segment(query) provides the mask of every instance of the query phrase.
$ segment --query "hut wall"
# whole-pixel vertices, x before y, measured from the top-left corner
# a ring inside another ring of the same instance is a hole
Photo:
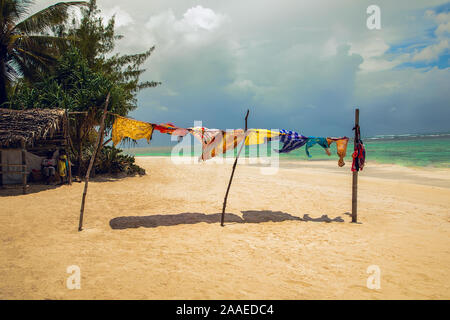
[[[23,169],[19,167],[6,167],[6,165],[18,165],[22,164],[21,155],[21,149],[2,149],[2,167],[3,171],[20,171]],[[29,152],[26,152],[27,173],[31,173],[32,169],[40,170],[43,157],[41,157]],[[12,184],[22,184],[22,176],[19,174],[13,174],[3,173],[3,185]]]
[[[54,152],[54,157],[57,157],[59,150],[65,149],[67,153],[67,113],[61,109],[43,109],[13,110],[0,108],[0,148],[2,151],[2,184],[8,184],[21,183],[23,177],[19,174],[9,174],[6,172],[17,171],[22,171],[22,150],[18,148],[25,147],[26,167],[29,174],[33,169],[41,171],[41,167],[42,159],[47,156],[49,151]]]

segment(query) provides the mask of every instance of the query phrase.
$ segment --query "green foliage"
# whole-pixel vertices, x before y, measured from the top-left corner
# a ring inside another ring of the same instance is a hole
[[[50,22],[41,26],[47,31],[51,25],[51,34],[40,40],[42,44],[50,44],[52,39],[63,39],[68,46],[62,55],[60,50],[56,50],[54,54],[59,54],[59,58],[54,60],[51,68],[39,73],[39,77],[34,77],[31,82],[24,78],[16,81],[10,90],[10,100],[4,105],[16,109],[43,108],[62,108],[70,112],[78,112],[70,116],[71,158],[76,167],[79,175],[83,175],[86,169],[90,151],[94,143],[97,132],[94,128],[99,123],[106,98],[110,93],[108,111],[123,116],[136,108],[136,96],[139,90],[157,86],[159,82],[139,82],[139,78],[145,70],[141,67],[153,52],[154,47],[143,53],[128,55],[113,54],[116,40],[123,38],[114,32],[114,16],[105,25],[96,4],[96,0],[91,0],[88,5],[81,9],[82,16],[80,21],[74,19],[70,25],[63,24],[67,17],[66,13],[58,19],[52,10],[59,7],[53,5],[46,14],[40,14],[35,17],[46,17]],[[23,30],[37,30],[40,25],[34,17],[28,25],[23,25]],[[106,122],[106,133],[111,130],[113,122],[113,116],[108,116]],[[77,3],[71,2],[64,6],[60,4],[61,9]],[[50,45],[55,48],[59,47]]]
[[[65,53],[58,61],[53,74],[48,74],[32,84],[22,81],[16,85],[15,91],[9,102],[10,107],[16,109],[43,108],[61,108],[71,111],[86,111],[93,107],[100,106],[104,101],[104,97],[111,91],[121,91],[120,87],[113,84],[109,79],[99,72],[93,72],[88,66],[86,61],[75,47]]]
[[[74,19],[70,26],[61,23],[67,18],[67,13],[62,9],[79,2],[70,2],[64,5],[60,4],[48,8],[37,15],[46,17],[54,23],[41,24],[43,28],[51,27],[53,35],[44,37],[40,41],[48,44],[51,39],[72,39],[70,46],[60,58],[53,63],[54,68],[48,70],[33,82],[17,81],[11,89],[11,98],[7,106],[14,108],[51,108],[56,107],[63,108],[69,111],[89,111],[93,108],[100,108],[109,92],[111,96],[108,111],[124,116],[136,108],[136,96],[139,90],[156,86],[160,83],[152,81],[139,82],[139,78],[145,70],[140,68],[153,52],[154,47],[143,53],[128,55],[112,54],[115,46],[115,41],[123,37],[114,33],[114,17],[105,25],[96,4],[96,0],[91,0],[87,6],[81,9],[82,15],[80,22]],[[36,30],[39,23],[30,23],[23,30]],[[59,21],[54,12],[58,7],[61,15]],[[36,14],[29,18],[34,22]],[[107,126],[108,130],[113,125],[109,122]],[[97,123],[101,114],[96,114]],[[4,0],[8,3],[13,0]]]
[[[114,105],[116,98],[120,98],[120,103],[123,110],[117,114],[125,115],[137,107],[136,95],[139,90],[156,86],[161,83],[153,81],[140,82],[139,78],[147,70],[140,68],[151,55],[155,48],[153,46],[143,53],[128,55],[113,54],[116,41],[124,38],[120,35],[116,35],[114,30],[115,20],[113,16],[106,24],[101,16],[96,4],[96,0],[91,0],[88,7],[82,9],[82,16],[81,21],[73,20],[71,26],[60,25],[53,29],[55,34],[61,37],[77,39],[73,44],[81,53],[86,60],[89,68],[94,71],[103,73],[109,80],[121,87],[122,91],[119,96],[112,95],[111,100]]]
[[[18,82],[7,106],[16,109],[43,108],[61,108],[71,111],[93,111],[100,108],[105,101],[105,98],[109,92],[111,97],[108,109],[111,112],[124,115],[128,112],[123,106],[126,100],[124,93],[124,88],[118,83],[113,82],[104,73],[94,71],[90,69],[85,58],[81,54],[77,48],[71,48],[59,59],[53,72],[41,77],[41,79],[31,84],[24,81]]]
[[[133,175],[137,174],[141,175],[145,175],[145,170],[136,165],[134,157],[129,155],[123,154],[121,150],[114,147],[108,146],[104,146],[101,150],[100,154],[98,155],[97,162],[95,168],[96,173],[109,173],[116,174],[120,172],[124,172],[128,175]]]
[[[120,83],[115,83],[102,73],[91,70],[86,60],[77,48],[70,48],[58,61],[53,73],[32,84],[22,81],[17,84],[14,93],[9,102],[10,107],[16,109],[43,108],[63,108],[69,111],[82,112],[88,112],[83,114],[77,114],[71,117],[70,125],[71,129],[72,152],[71,157],[80,174],[86,169],[90,156],[90,150],[95,140],[97,133],[94,129],[102,112],[101,107],[105,100],[105,96],[110,92],[111,96],[108,111],[123,115],[129,112],[124,107],[126,97],[123,88]],[[107,127],[111,129],[113,117],[108,117]]]
[[[68,8],[75,6],[83,6],[88,4],[80,1],[70,2],[61,2],[46,8],[30,16],[26,17],[30,8],[35,2],[31,0],[0,0],[0,106],[4,104],[7,100],[7,89],[13,85],[13,82],[22,76],[27,80],[34,80],[40,73],[48,71],[53,65],[60,53],[62,48],[66,48],[71,42],[70,38],[54,36],[50,36],[46,34],[53,27],[64,22],[68,16]]]

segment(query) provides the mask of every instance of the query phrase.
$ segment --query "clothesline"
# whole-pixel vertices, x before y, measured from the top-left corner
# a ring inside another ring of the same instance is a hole
[[[331,143],[336,143],[337,149],[337,153],[339,157],[338,164],[341,167],[345,165],[344,159],[346,154],[349,138],[345,136],[343,137],[323,137],[305,136],[296,132],[282,129],[277,131],[265,129],[248,129],[246,133],[243,129],[220,130],[222,129],[211,129],[203,127],[180,128],[171,123],[156,124],[129,118],[109,112],[107,112],[115,117],[112,132],[112,138],[114,146],[121,142],[125,138],[130,138],[134,140],[145,139],[150,143],[154,130],[167,134],[182,137],[186,136],[189,132],[202,143],[202,154],[199,159],[205,161],[235,148],[245,139],[245,146],[257,145],[278,139],[283,145],[280,150],[274,150],[280,153],[289,153],[305,145],[305,151],[308,157],[311,158],[309,151],[310,148],[317,144],[322,147],[329,156],[331,155],[330,149]],[[362,165],[356,166],[352,166],[352,170],[355,168],[362,170],[364,160],[360,161]],[[360,160],[363,156],[363,152],[360,149]]]
[[[249,113],[248,109],[245,119],[245,130],[239,129],[229,130],[209,129],[204,127],[180,128],[170,123],[156,124],[135,120],[111,113],[115,117],[112,130],[112,138],[114,146],[127,137],[135,140],[146,138],[150,142],[154,129],[164,133],[183,137],[190,133],[202,142],[202,154],[199,160],[207,160],[238,146],[242,142],[241,146],[235,160],[224,200],[221,219],[221,223],[223,227],[226,208],[227,198],[239,156],[244,145],[258,145],[272,140],[279,139],[283,145],[282,149],[278,150],[279,153],[288,153],[305,145],[306,154],[310,157],[309,148],[317,144],[323,147],[328,155],[332,155],[329,150],[331,143],[336,143],[339,157],[338,166],[343,167],[349,138],[345,137],[310,137],[304,136],[294,131],[283,130],[251,129],[247,130],[247,119]],[[355,109],[355,149],[352,155],[353,161],[351,169],[353,173],[352,192],[352,222],[357,222],[357,185],[358,171],[362,170],[365,163],[365,151],[363,143],[360,138],[359,119],[359,109]],[[87,172],[85,185],[80,212],[79,231],[82,230],[84,208],[90,171],[94,162],[103,134],[99,134],[94,152]],[[109,98],[109,93],[106,100],[100,127],[100,133],[103,133]]]

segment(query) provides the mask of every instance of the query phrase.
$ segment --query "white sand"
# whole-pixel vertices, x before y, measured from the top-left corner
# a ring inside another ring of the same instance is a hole
[[[394,166],[369,164],[359,176],[359,224],[351,224],[351,175],[349,163],[342,169],[334,162],[311,162],[283,163],[277,175],[262,175],[258,166],[238,165],[228,201],[226,226],[222,229],[218,222],[232,164],[175,165],[167,158],[141,157],[136,161],[148,170],[146,176],[121,179],[96,178],[90,183],[83,232],[77,231],[83,183],[36,192],[43,187],[33,186],[29,195],[11,195],[11,190],[0,190],[0,299],[354,299],[450,299],[450,170],[414,169]],[[66,289],[67,269],[71,264],[81,267],[81,290]],[[377,264],[381,271],[381,290],[367,289],[367,267]]]

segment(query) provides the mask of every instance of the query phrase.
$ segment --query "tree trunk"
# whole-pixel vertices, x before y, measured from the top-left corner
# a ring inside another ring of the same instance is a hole
[[[5,106],[1,106],[6,102],[7,102],[6,77],[6,65],[5,63],[6,57],[4,53],[4,49],[0,47],[0,107],[7,107]]]

